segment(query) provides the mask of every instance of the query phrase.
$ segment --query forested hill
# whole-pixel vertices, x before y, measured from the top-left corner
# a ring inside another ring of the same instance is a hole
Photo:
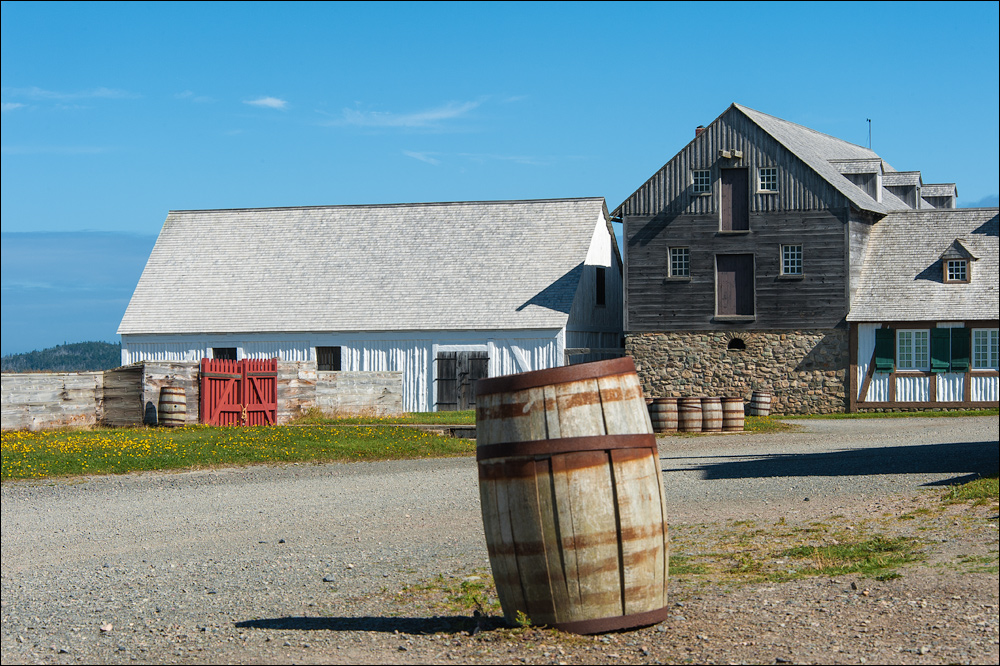
[[[0,369],[4,372],[35,372],[42,371],[65,372],[107,370],[121,365],[121,344],[93,341],[61,345],[39,351],[3,356],[0,360]]]

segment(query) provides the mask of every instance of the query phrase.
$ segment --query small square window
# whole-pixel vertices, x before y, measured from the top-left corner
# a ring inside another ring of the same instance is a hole
[[[766,192],[774,192],[778,190],[778,171],[776,167],[759,168],[759,190]]]
[[[976,370],[997,370],[1000,366],[1000,352],[998,352],[998,340],[1000,336],[997,329],[974,329],[972,333],[973,360],[972,367]]]
[[[958,260],[947,260],[946,265],[946,269],[945,282],[969,282],[968,262],[963,258]]]
[[[711,174],[710,170],[695,170],[692,172],[693,180],[693,184],[692,189],[695,194],[704,194],[711,193]]]
[[[686,247],[670,247],[670,277],[690,277],[690,250]]]
[[[802,275],[803,270],[802,249],[802,245],[781,245],[782,255],[782,275]]]
[[[342,367],[342,351],[340,346],[334,346],[332,347],[316,347],[317,370],[321,371],[340,371]]]
[[[235,361],[238,360],[238,349],[235,347],[213,347],[212,350],[214,359],[225,360],[231,360]]]

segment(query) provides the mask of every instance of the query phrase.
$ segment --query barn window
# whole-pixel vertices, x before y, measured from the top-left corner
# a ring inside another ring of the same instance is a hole
[[[595,301],[597,306],[606,306],[606,269],[602,267],[596,267],[596,288]]]
[[[781,245],[782,261],[781,275],[794,275],[799,276],[803,274],[802,251],[802,245]]]
[[[235,361],[238,360],[238,352],[236,347],[212,347],[212,355],[214,359],[227,360],[231,360]]]
[[[697,194],[704,194],[711,193],[711,174],[710,170],[694,170],[692,173],[692,191]]]
[[[746,344],[743,339],[738,338],[734,338],[729,341],[727,348],[729,350],[746,350]]]
[[[996,370],[1000,369],[1000,354],[998,354],[998,329],[974,329],[972,338],[973,344],[973,369],[978,370]]]
[[[963,259],[947,260],[946,265],[945,282],[954,282],[965,283],[969,282],[968,260]]]
[[[690,250],[686,247],[670,247],[670,277],[690,277]]]
[[[340,371],[342,368],[342,350],[340,346],[333,346],[329,347],[316,347],[317,370],[321,371]]]
[[[778,170],[774,167],[759,168],[759,191],[764,192],[776,192],[778,189]]]

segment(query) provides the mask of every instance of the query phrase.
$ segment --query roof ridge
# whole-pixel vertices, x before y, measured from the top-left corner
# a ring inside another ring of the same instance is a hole
[[[281,210],[282,211],[301,210],[344,209],[406,208],[420,207],[498,204],[548,203],[567,202],[604,201],[604,197],[592,196],[594,197],[578,197],[534,199],[487,200],[465,201],[429,202],[362,204],[336,204],[305,206],[278,206],[195,209],[170,209],[167,213],[196,213]]]

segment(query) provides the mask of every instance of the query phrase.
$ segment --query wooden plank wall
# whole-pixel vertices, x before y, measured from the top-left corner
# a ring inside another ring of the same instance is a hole
[[[749,234],[720,234],[716,215],[663,215],[625,218],[627,313],[626,329],[631,332],[650,332],[662,330],[695,330],[832,328],[841,323],[848,310],[846,208],[836,213],[829,211],[795,211],[769,214],[751,213]],[[753,253],[755,258],[756,321],[737,324],[715,320],[715,254]],[[781,244],[802,244],[804,277],[788,279],[781,276]],[[690,247],[691,275],[689,280],[669,278],[669,248],[673,246]]]
[[[138,364],[105,371],[103,375],[104,379],[103,392],[104,414],[102,421],[103,425],[114,427],[123,427],[142,426],[144,418],[144,409],[142,388],[143,382],[143,366]]]
[[[81,427],[97,425],[102,415],[102,397],[104,376],[102,372],[80,372],[76,373],[3,373],[0,394],[0,426],[4,430],[37,430],[72,426]]]
[[[346,371],[332,372],[323,371],[318,373],[315,403],[323,412],[332,415],[344,415],[351,414],[383,416],[403,414],[402,399],[403,380],[401,372],[350,372]]]

